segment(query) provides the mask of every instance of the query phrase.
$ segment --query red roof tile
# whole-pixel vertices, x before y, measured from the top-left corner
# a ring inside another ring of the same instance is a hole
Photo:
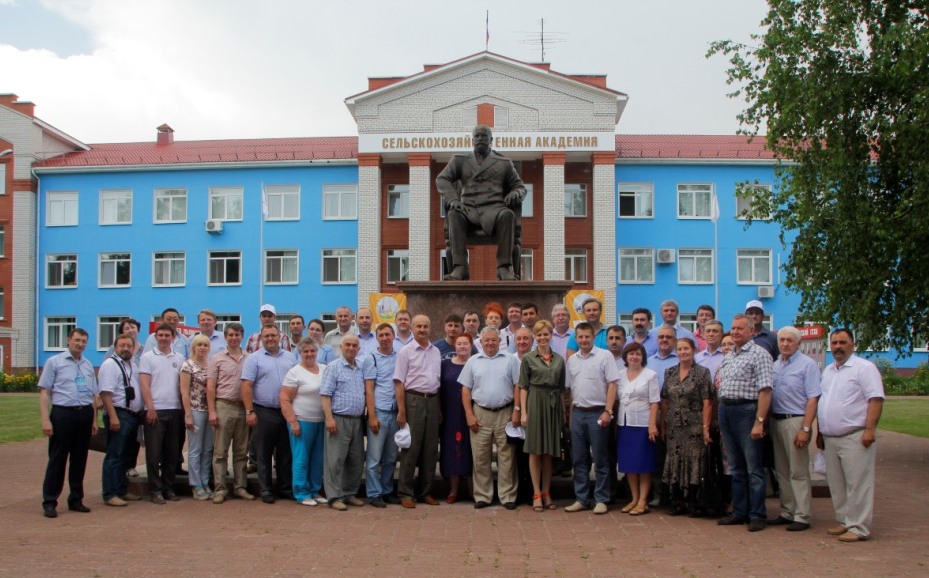
[[[774,158],[772,152],[764,148],[766,140],[763,136],[749,140],[747,136],[731,135],[615,135],[617,159],[711,159],[770,160]]]

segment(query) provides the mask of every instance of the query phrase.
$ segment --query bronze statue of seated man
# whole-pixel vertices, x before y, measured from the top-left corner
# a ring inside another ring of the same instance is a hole
[[[491,150],[492,132],[488,126],[478,125],[473,132],[474,153],[455,154],[437,178],[436,184],[447,209],[446,215],[452,266],[444,280],[466,280],[470,278],[465,240],[469,230],[479,229],[489,236],[495,237],[497,248],[496,254],[497,278],[501,280],[516,280],[512,264],[516,216],[515,210],[519,209],[526,194],[526,189],[511,160]]]

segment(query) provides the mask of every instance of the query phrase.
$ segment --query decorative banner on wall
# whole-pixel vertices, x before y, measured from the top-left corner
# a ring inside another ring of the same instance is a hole
[[[594,298],[603,303],[604,299],[604,292],[601,290],[570,290],[565,297],[565,304],[569,310],[571,318],[571,323],[572,327],[585,320],[582,307],[584,302],[590,298]],[[602,323],[602,311],[600,320]]]
[[[373,314],[375,326],[381,323],[394,323],[396,315],[398,311],[406,308],[406,295],[403,293],[371,293],[369,296],[369,306]]]

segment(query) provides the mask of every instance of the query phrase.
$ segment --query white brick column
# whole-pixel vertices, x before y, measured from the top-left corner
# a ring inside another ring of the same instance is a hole
[[[431,244],[430,218],[431,196],[431,155],[427,153],[410,153],[408,157],[409,163],[409,275],[409,281],[426,281],[430,280]]]
[[[565,277],[565,213],[564,209],[565,169],[566,155],[562,153],[544,153],[543,158],[544,167],[543,178],[544,197],[543,201],[544,229],[543,241],[544,245],[543,256],[544,271],[543,278],[547,281],[563,281]]]
[[[12,368],[34,368],[37,362],[35,354],[35,334],[36,320],[35,316],[36,294],[36,210],[37,206],[36,193],[31,191],[14,191],[13,196],[13,217],[12,221],[13,257],[12,301],[11,305],[12,317],[11,354],[10,361]]]
[[[593,153],[593,255],[594,263],[593,274],[594,288],[604,290],[604,323],[610,325],[616,322],[617,309],[616,296],[617,291],[616,270],[617,265],[615,228],[616,222],[615,161],[615,153]]]
[[[369,307],[369,294],[380,292],[381,255],[380,204],[381,179],[380,156],[376,154],[358,154],[358,206],[357,283],[357,295],[359,307]]]

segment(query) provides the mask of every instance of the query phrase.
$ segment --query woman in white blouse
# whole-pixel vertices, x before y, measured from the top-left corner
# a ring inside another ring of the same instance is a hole
[[[622,357],[627,369],[621,370],[618,384],[619,412],[617,418],[619,429],[617,447],[618,469],[626,475],[633,499],[620,511],[634,515],[642,515],[649,511],[647,503],[653,475],[656,469],[655,440],[658,435],[657,420],[660,397],[660,388],[656,372],[645,367],[647,355],[643,345],[633,341],[625,347]]]

